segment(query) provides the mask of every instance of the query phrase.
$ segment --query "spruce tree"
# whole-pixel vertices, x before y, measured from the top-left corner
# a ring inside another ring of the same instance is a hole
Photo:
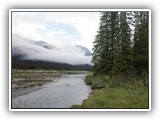
[[[133,50],[134,62],[134,67],[136,71],[137,74],[140,75],[141,75],[143,71],[148,72],[148,40],[149,42],[148,34],[149,36],[148,31],[148,12],[135,12],[135,29],[133,42],[134,42]]]
[[[114,44],[115,44],[116,48],[114,51],[114,56],[112,72],[113,75],[117,74],[124,73],[128,72],[132,70],[132,59],[131,42],[131,36],[129,24],[127,22],[127,16],[126,12],[121,12],[119,16],[120,16],[119,19],[119,31],[118,38]]]
[[[93,64],[92,71],[94,75],[104,74],[107,75],[113,75],[135,71],[132,69],[134,68],[138,74],[142,74],[143,69],[144,70],[148,72],[148,12],[101,12],[102,15],[100,19],[100,24],[98,32],[95,38],[93,52],[92,62]],[[134,31],[133,40],[132,37],[131,30],[130,26],[134,26]]]
[[[95,75],[98,74],[105,74],[109,75],[111,72],[113,65],[113,54],[114,44],[113,44],[115,39],[117,39],[118,23],[118,12],[103,12],[101,17],[100,20],[101,20],[99,30],[94,42],[93,54],[92,61],[92,62],[94,65],[92,68],[92,70]]]

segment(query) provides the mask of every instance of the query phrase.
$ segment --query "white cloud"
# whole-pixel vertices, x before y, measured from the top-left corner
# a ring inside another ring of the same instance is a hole
[[[52,49],[50,50],[35,44],[33,44],[33,41],[28,39],[26,39],[21,36],[17,34],[13,34],[12,37],[12,54],[20,54],[24,55],[24,58],[22,59],[35,60],[40,60],[54,62],[66,63],[74,65],[77,64],[91,64],[91,56],[85,56],[81,49],[77,47],[70,45],[64,46],[59,49]]]
[[[85,46],[91,50],[92,48],[92,43],[94,40],[94,36],[95,36],[98,29],[99,19],[99,12],[13,12],[13,22],[12,31],[13,33],[17,33],[29,39],[36,40],[42,40],[58,46],[60,47],[67,44],[77,44]],[[72,35],[72,32],[68,33],[67,29],[65,29],[68,25],[77,31],[76,35],[74,32]],[[52,24],[50,23],[54,23],[55,26],[64,25],[56,31],[54,28],[50,28]]]
[[[88,48],[91,52],[92,48],[92,44],[94,40],[94,37],[97,33],[100,13],[98,12],[13,12],[12,15],[12,33],[16,33],[24,37],[22,38],[16,39],[18,38],[12,40],[14,40],[12,46],[19,48],[20,48],[22,53],[26,54],[24,59],[32,59],[43,60],[48,61],[63,62],[71,64],[91,64],[91,56],[85,56],[80,49],[79,49],[73,46],[77,45],[81,45]],[[61,49],[55,50],[48,50],[44,48],[30,43],[26,41],[24,38],[32,40],[40,40],[52,44],[56,46]]]

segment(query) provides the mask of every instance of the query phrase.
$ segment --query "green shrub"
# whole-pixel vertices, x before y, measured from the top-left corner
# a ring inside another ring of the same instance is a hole
[[[92,76],[89,74],[87,74],[85,78],[85,80],[84,80],[87,85],[91,85],[92,83]]]
[[[92,89],[97,89],[106,88],[107,86],[108,80],[109,82],[109,77],[107,76],[101,76],[103,75],[99,76],[94,76],[90,74],[88,74],[85,78],[85,82],[87,85],[91,85]]]
[[[147,81],[148,81],[147,73],[142,76],[137,76],[133,74],[125,75],[126,74],[109,77],[110,76],[101,76],[103,75],[97,76],[92,76],[91,74],[86,76],[86,79],[90,81],[93,90],[94,89],[95,89],[88,99],[85,100],[82,104],[83,105],[75,105],[71,107],[74,108],[138,108],[136,109],[141,108],[145,109],[149,108],[149,93]],[[96,90],[100,88],[104,88],[100,90]]]
[[[124,87],[120,87],[108,88],[110,87],[100,90],[94,90],[93,94],[86,100],[81,104],[83,105],[75,105],[71,107],[73,108],[109,108],[129,108],[127,109],[134,108],[140,108],[147,109],[149,106],[148,92],[148,88],[144,87],[144,85],[140,82],[136,82],[128,89],[122,88]]]

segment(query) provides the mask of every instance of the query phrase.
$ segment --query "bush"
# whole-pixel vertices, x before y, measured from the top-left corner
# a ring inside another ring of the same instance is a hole
[[[108,76],[97,76],[93,78],[92,81],[92,86],[91,84],[92,88],[93,89],[100,89],[108,87],[107,86],[107,85],[109,78]]]
[[[148,109],[149,107],[149,99],[148,88],[144,86],[143,82],[141,81],[135,81],[133,84],[128,86],[126,90],[126,88],[123,87],[125,86],[113,87],[114,88],[109,87],[99,90],[97,90],[97,89],[92,92],[94,93],[90,95],[90,97],[83,102],[82,105],[73,105],[72,108],[122,108],[120,109],[125,108],[129,109],[132,108],[132,109],[135,108],[140,109],[138,108],[144,109]]]
[[[87,74],[85,78],[85,80],[84,80],[87,85],[91,85],[92,83],[92,76],[89,74]]]
[[[138,89],[130,90],[132,89],[127,90],[123,88],[107,88],[100,90],[96,90],[93,95],[89,97],[90,98],[86,100],[81,104],[83,105],[76,105],[71,107],[76,108],[138,108],[136,109],[140,108],[147,109],[149,107],[148,96],[148,90],[146,89]]]
[[[91,85],[92,89],[100,89],[108,87],[107,86],[108,80],[109,82],[109,77],[107,76],[101,76],[103,75],[99,76],[94,76],[90,74],[88,74],[85,78],[85,82],[87,85]]]
[[[147,74],[144,73],[144,74],[140,76],[133,74],[123,74],[110,77],[108,76],[102,75],[96,76],[90,75],[92,74],[87,75],[85,81],[89,82],[94,90],[93,92],[94,93],[90,95],[88,99],[83,102],[82,105],[75,105],[71,107],[74,108],[139,108],[148,109],[149,107],[149,101],[148,78]],[[102,90],[97,90],[97,89],[101,89]]]
[[[85,83],[88,85],[91,85],[92,89],[100,89],[108,87],[112,88],[115,87],[122,87],[126,89],[129,89],[132,85],[132,88],[135,84],[139,83],[137,84],[141,84],[141,88],[143,86],[148,87],[149,84],[147,83],[149,83],[147,74],[145,73],[144,72],[143,76],[138,76],[134,74],[123,74],[109,77],[109,76],[104,75],[94,76],[90,74],[87,75],[85,79]]]

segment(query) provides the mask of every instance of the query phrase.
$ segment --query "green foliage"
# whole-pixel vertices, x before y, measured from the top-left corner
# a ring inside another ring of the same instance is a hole
[[[100,20],[101,20],[98,32],[94,42],[93,55],[92,60],[93,66],[91,70],[91,74],[87,75],[85,81],[86,83],[91,85],[92,89],[96,89],[92,95],[80,105],[74,105],[73,108],[148,108],[148,97],[148,65],[148,12],[103,12]],[[131,25],[135,27],[134,33],[131,34]],[[100,88],[102,90],[96,90]]]
[[[91,85],[92,83],[92,76],[89,74],[87,74],[85,78],[85,80],[84,80],[87,85]]]
[[[120,15],[120,21],[119,34],[118,39],[115,44],[115,48],[117,48],[113,50],[114,54],[113,64],[112,71],[111,70],[113,76],[114,75],[122,73],[125,73],[127,71],[131,71],[133,69],[132,66],[132,57],[131,44],[130,31],[129,24],[127,22],[126,12],[121,12]]]
[[[101,84],[102,82],[105,86],[105,88],[100,90],[96,89],[93,92],[88,99],[84,100],[85,101],[81,104],[83,105],[73,105],[72,108],[141,108],[146,109],[149,107],[148,96],[148,89],[144,83],[143,80],[144,82],[145,77],[135,77],[127,76],[120,75],[122,76],[117,76],[110,78],[106,76],[100,76],[95,78],[91,78],[94,76],[90,76],[90,79],[92,79],[92,83],[93,83],[99,86],[99,85],[103,85]]]
[[[98,33],[95,39],[94,44],[92,62],[95,65],[92,68],[93,73],[94,75],[101,74],[106,74],[108,75],[112,69],[113,63],[113,58],[114,40],[116,40],[118,35],[118,30],[119,26],[118,19],[118,12],[102,12],[101,20]]]
[[[149,107],[148,104],[148,89],[143,87],[141,88],[139,88],[139,83],[135,83],[135,88],[129,89],[127,90],[123,88],[108,88],[100,90],[95,90],[93,94],[89,97],[90,98],[86,100],[81,104],[83,105],[75,105],[71,107],[74,108],[141,108],[145,109]]]
[[[94,76],[90,74],[88,74],[85,78],[85,82],[87,85],[91,85],[91,88],[94,89],[100,89],[108,87],[107,86],[108,81],[109,83],[109,76],[100,75],[98,76]]]
[[[133,58],[134,67],[139,75],[141,75],[144,70],[147,72],[148,72],[148,45],[149,37],[148,37],[149,35],[148,30],[149,32],[148,27],[148,12],[136,12],[135,15],[135,30],[133,42],[134,42],[133,51],[134,55],[133,53],[134,59]]]
[[[129,72],[136,71],[137,74],[142,75],[143,70],[144,71],[148,72],[148,19],[148,12],[102,12],[102,15],[100,19],[100,24],[99,29],[95,38],[93,51],[93,55],[92,60],[93,66],[91,70],[94,75],[117,75],[123,73]],[[134,34],[132,31],[131,33],[131,29],[130,25],[135,27]]]
[[[87,75],[85,79],[86,84],[91,85],[92,89],[109,88],[107,87],[111,88],[116,87],[121,87],[127,89],[128,89],[134,85],[134,84],[138,82],[142,84],[143,86],[148,87],[148,74],[145,72],[144,71],[142,76],[139,76],[133,73],[122,73],[118,75],[113,76],[109,76],[105,75],[94,76],[90,74]]]
[[[92,79],[92,86],[91,84],[92,89],[101,89],[107,87],[107,80],[110,78],[107,76],[97,76],[93,78]]]

